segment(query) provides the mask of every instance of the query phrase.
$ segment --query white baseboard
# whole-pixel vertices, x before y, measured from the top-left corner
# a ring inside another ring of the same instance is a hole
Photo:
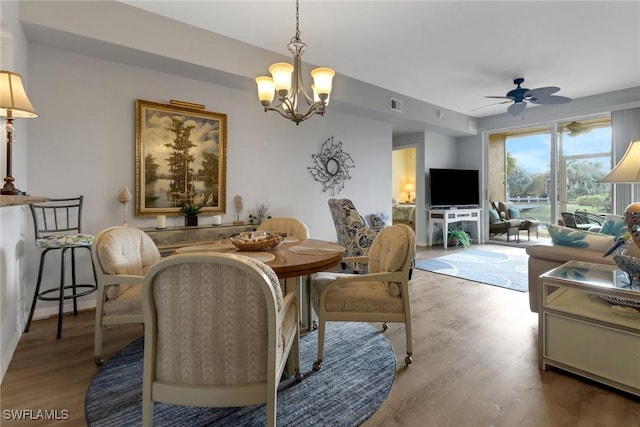
[[[21,329],[20,331],[15,330],[11,338],[8,347],[10,348],[2,348],[2,357],[0,369],[0,384],[3,382],[4,378],[17,347],[22,333]]]
[[[33,321],[37,320],[49,318],[58,316],[58,307],[48,307],[38,308],[36,304],[36,309],[34,312]],[[84,301],[78,301],[78,310],[84,310],[95,309],[96,303],[95,299]],[[63,310],[64,314],[73,312],[73,304],[70,300],[64,304]],[[26,319],[25,317],[24,324],[26,324]]]

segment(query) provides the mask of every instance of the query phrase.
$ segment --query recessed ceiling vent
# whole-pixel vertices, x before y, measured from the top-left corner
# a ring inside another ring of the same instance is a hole
[[[390,96],[389,102],[390,100],[389,104],[390,110],[398,112],[402,112],[402,101],[398,99],[391,97]]]

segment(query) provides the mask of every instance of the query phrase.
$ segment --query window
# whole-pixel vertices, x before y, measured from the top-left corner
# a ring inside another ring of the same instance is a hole
[[[508,200],[518,206],[525,215],[538,218],[542,224],[556,222],[560,212],[581,210],[596,213],[608,213],[612,211],[612,188],[610,184],[603,184],[598,181],[612,169],[612,139],[610,118],[606,116],[558,123],[532,128],[513,130],[490,135],[489,140],[489,194],[493,200]],[[553,135],[554,127],[558,132]]]

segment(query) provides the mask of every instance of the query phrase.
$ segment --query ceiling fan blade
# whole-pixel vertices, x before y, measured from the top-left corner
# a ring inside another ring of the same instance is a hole
[[[526,106],[526,102],[516,102],[514,103],[508,107],[507,112],[511,115],[516,116],[520,114],[525,108]]]
[[[506,99],[511,100],[515,99],[513,97],[505,96],[485,96],[485,98],[496,99]]]
[[[511,100],[506,100],[508,101],[504,101],[493,103],[479,107],[475,108],[469,111],[474,111],[492,106],[499,105],[512,102]]]
[[[561,104],[570,102],[571,98],[566,97],[562,96],[557,96],[553,95],[551,96],[545,96],[529,99],[527,100],[532,103],[542,105],[557,104]]]
[[[528,91],[524,94],[525,98],[533,97],[536,98],[547,96],[551,95],[559,91],[561,89],[558,87],[542,87],[540,88],[532,89]]]

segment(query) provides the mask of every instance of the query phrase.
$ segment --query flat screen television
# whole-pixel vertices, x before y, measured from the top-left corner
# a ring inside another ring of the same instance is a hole
[[[444,169],[430,168],[429,173],[430,205],[433,208],[442,207],[446,208],[453,207],[465,207],[476,206],[480,204],[479,175],[479,170],[455,169]]]

